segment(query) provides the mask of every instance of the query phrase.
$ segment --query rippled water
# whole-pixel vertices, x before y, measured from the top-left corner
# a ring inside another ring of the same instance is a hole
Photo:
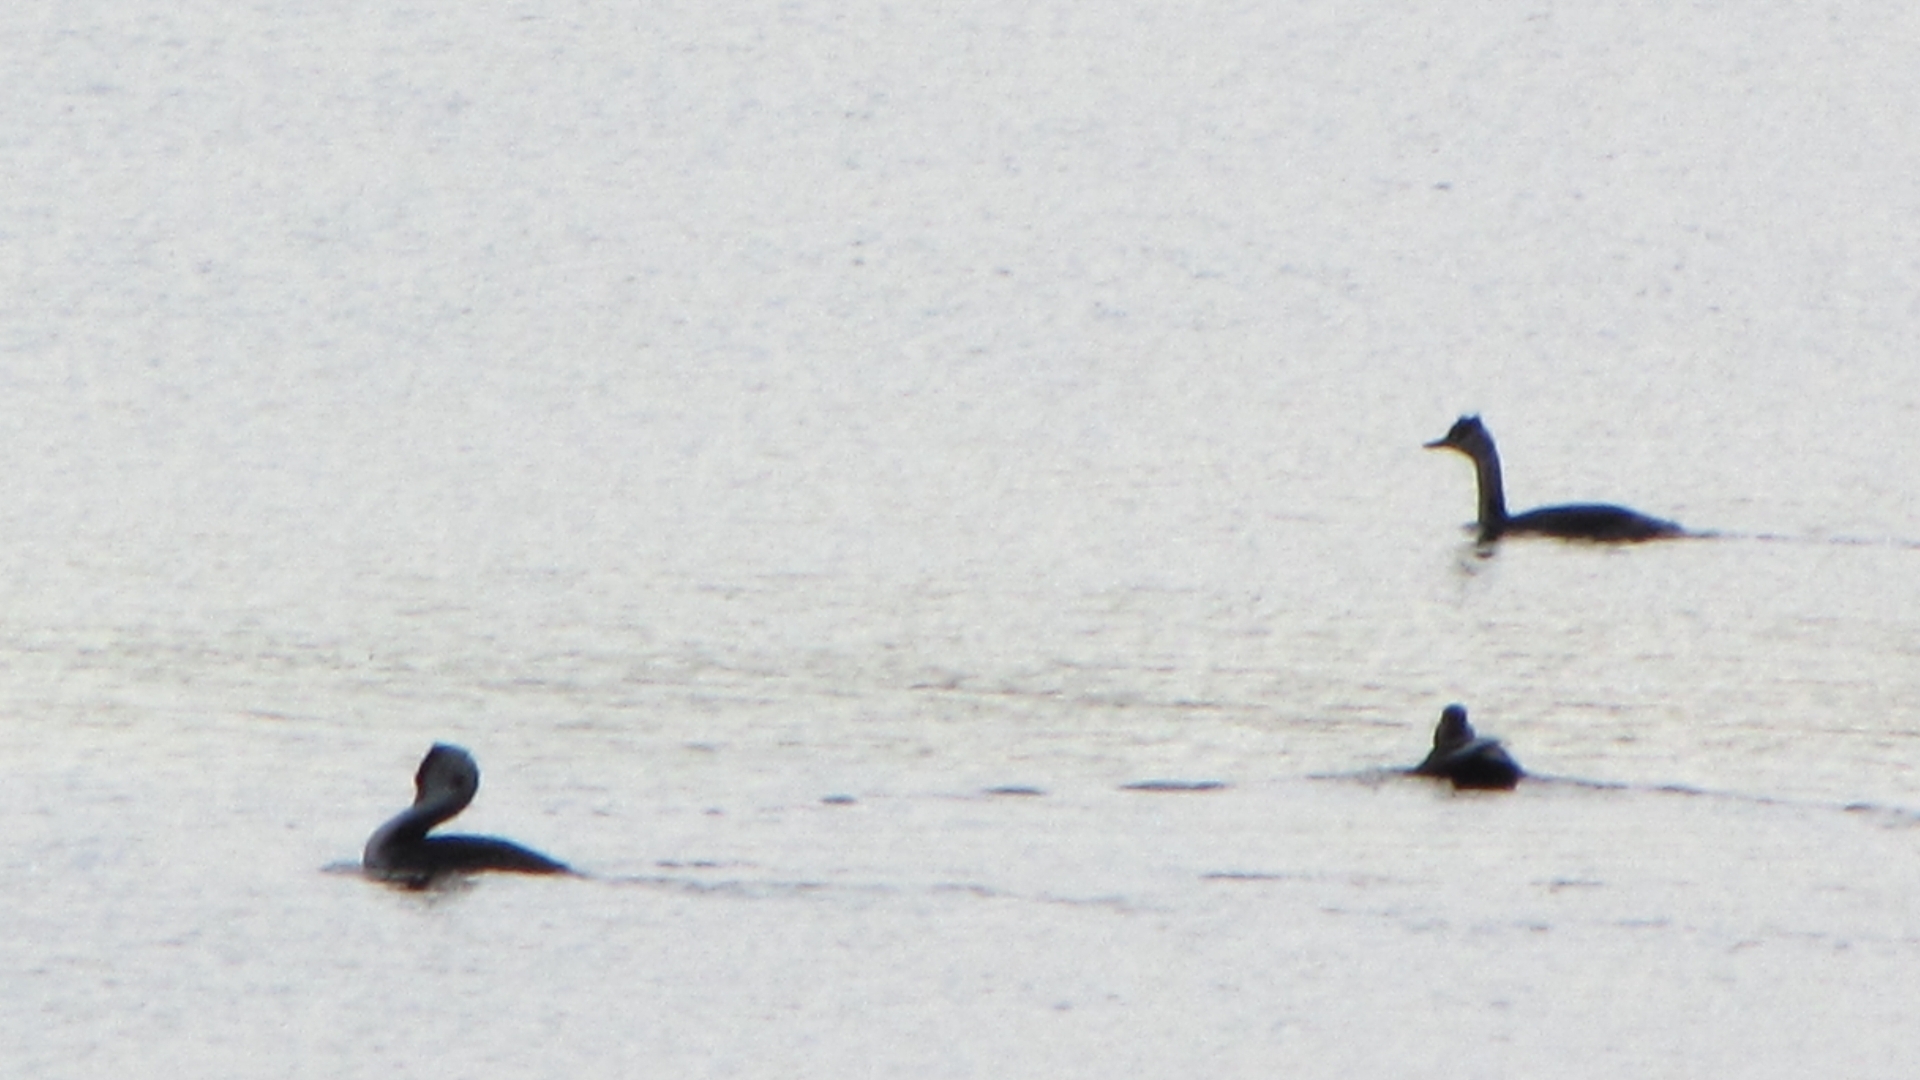
[[[1912,364],[1915,78],[1885,28],[1786,12],[1722,27],[1712,11],[1511,11],[1468,22],[1438,9],[701,6],[630,13],[543,2],[446,10],[109,5],[0,14],[9,172],[0,183],[0,393],[0,738],[6,911],[0,1045],[20,1075],[1529,1075],[1905,1075],[1916,1018],[1920,655],[1920,368]],[[486,778],[463,828],[509,836],[574,862],[584,880],[493,878],[420,894],[379,887],[350,869],[432,740],[468,745]],[[1418,447],[1476,409],[1501,441],[1512,503],[1613,499],[1723,536],[1621,549],[1515,542],[1484,558],[1468,546],[1472,471]],[[1458,699],[1536,775],[1510,795],[1460,794],[1382,771],[1420,758],[1442,705]]]

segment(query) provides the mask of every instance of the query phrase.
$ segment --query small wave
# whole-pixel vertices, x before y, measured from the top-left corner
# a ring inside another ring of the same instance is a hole
[[[1891,536],[1877,537],[1838,535],[1795,535],[1782,533],[1711,530],[1690,531],[1678,539],[1706,539],[1791,544],[1815,546],[1875,547],[1909,550],[1920,550],[1920,540]]]
[[[1167,792],[1180,793],[1224,790],[1230,786],[1226,781],[1210,780],[1148,779],[1119,785],[1121,790],[1158,793]]]

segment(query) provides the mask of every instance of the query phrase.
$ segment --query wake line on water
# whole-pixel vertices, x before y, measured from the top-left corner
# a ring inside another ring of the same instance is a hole
[[[1581,546],[1606,548],[1660,546],[1691,541],[1730,541],[1805,546],[1822,546],[1920,551],[1920,540],[1891,536],[1882,537],[1801,535],[1765,532],[1747,532],[1727,530],[1688,530],[1677,534],[1624,545],[1578,539],[1558,539],[1557,542]],[[1471,559],[1463,557],[1460,564],[1464,571],[1472,574],[1476,565],[1494,559],[1503,541],[1471,541],[1463,547],[1463,554],[1471,554]]]
[[[756,900],[817,896],[827,899],[838,897],[866,897],[879,899],[913,896],[958,896],[982,900],[1032,903],[1079,908],[1109,909],[1125,913],[1140,909],[1140,905],[1120,894],[1106,893],[1081,896],[1011,890],[977,882],[942,881],[898,883],[878,881],[838,881],[737,878],[717,880],[664,875],[633,874],[598,877],[594,880],[610,885],[689,894]]]
[[[1875,547],[1907,550],[1920,550],[1920,540],[1890,536],[1884,537],[1799,535],[1765,532],[1749,532],[1707,529],[1703,530],[1688,530],[1679,534],[1633,543],[1625,546],[1663,545],[1694,540],[1715,540],[1789,544],[1807,546]],[[1467,547],[1483,558],[1495,552],[1501,542],[1476,542],[1468,543]],[[1561,539],[1561,543],[1602,547],[1618,547],[1616,543]]]
[[[1681,536],[1670,538],[1679,540],[1698,539],[1794,544],[1812,546],[1880,547],[1909,550],[1920,550],[1920,540],[1892,537],[1794,535],[1781,533],[1710,530],[1689,530]]]
[[[1124,912],[1136,911],[1139,905],[1120,894],[1069,895],[1044,892],[1021,892],[975,882],[947,882],[895,883],[879,881],[834,881],[815,879],[732,877],[704,878],[680,874],[600,874],[578,871],[565,877],[574,881],[676,893],[753,900],[814,897],[862,897],[883,898],[914,895],[967,896],[984,900],[1004,900],[1084,908],[1104,908]],[[404,890],[403,895],[419,896],[430,904],[475,890],[483,880],[515,876],[485,873],[450,873],[438,876],[420,888]],[[359,877],[385,884],[367,875],[359,864],[339,860],[320,868],[323,874]],[[703,869],[702,863],[660,863],[662,869]]]
[[[1883,817],[1920,826],[1920,808],[1879,803],[1867,800],[1836,802],[1703,787],[1678,783],[1642,783],[1598,780],[1552,774],[1525,772],[1516,791],[1535,785],[1587,790],[1710,799],[1766,806],[1828,811]],[[1433,778],[1416,776],[1404,768],[1372,768],[1359,771],[1309,774],[1306,779],[1322,781],[1355,781],[1373,786],[1396,780],[1411,780],[1432,784]],[[1460,798],[1512,798],[1513,792],[1454,792]]]

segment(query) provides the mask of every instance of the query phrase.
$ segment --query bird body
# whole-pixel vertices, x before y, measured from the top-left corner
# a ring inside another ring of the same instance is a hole
[[[569,873],[569,867],[547,856],[501,838],[458,835],[428,836],[430,830],[460,813],[472,800],[480,783],[477,765],[465,749],[445,744],[435,744],[423,759],[415,776],[416,795],[414,804],[384,824],[369,839],[363,854],[363,867],[375,875],[410,883],[423,883],[444,874],[489,871],[532,873]]]
[[[1449,780],[1455,788],[1507,790],[1516,786],[1523,772],[1497,740],[1478,736],[1468,721],[1465,707],[1452,703],[1445,708],[1435,731],[1432,750],[1420,764],[1409,770],[1412,774]]]
[[[1589,503],[1547,506],[1515,515],[1507,513],[1501,465],[1492,437],[1478,416],[1461,416],[1444,437],[1425,444],[1428,449],[1450,449],[1468,456],[1475,465],[1478,493],[1478,542],[1488,545],[1508,535],[1534,535],[1595,542],[1635,542],[1686,535],[1680,525],[1613,504]]]

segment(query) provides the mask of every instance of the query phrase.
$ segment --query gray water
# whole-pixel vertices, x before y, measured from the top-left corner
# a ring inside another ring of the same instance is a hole
[[[1920,78],[1897,47],[1914,29],[1812,13],[1413,7],[712,5],[150,6],[116,0],[0,13],[1,182],[0,809],[6,823],[0,1044],[15,1076],[1665,1076],[1908,1075],[1915,1055],[1920,737],[1920,366],[1914,363]],[[584,879],[487,878],[416,894],[353,873],[365,836],[408,801],[413,766],[435,739],[469,746],[486,779],[461,828],[509,836],[573,862]],[[1624,549],[1512,541],[1485,558],[1470,547],[1471,469],[1418,447],[1477,410],[1501,441],[1513,505],[1604,498],[1721,535]],[[1442,705],[1459,700],[1536,775],[1513,794],[1462,794],[1382,771],[1420,758]]]

